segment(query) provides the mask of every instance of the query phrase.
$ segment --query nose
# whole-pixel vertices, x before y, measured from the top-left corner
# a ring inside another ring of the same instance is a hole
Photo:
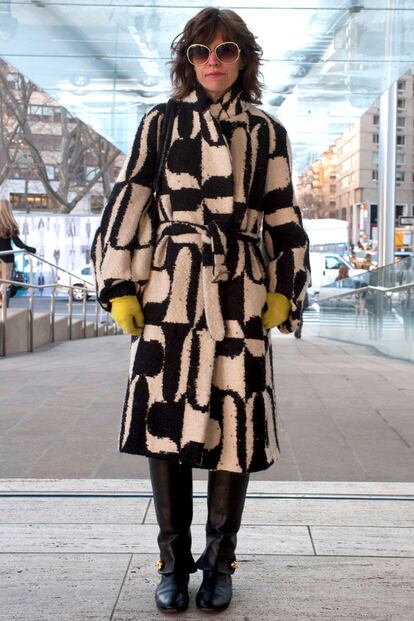
[[[219,64],[220,62],[216,55],[214,50],[210,52],[210,54],[208,62],[208,66],[215,66]]]

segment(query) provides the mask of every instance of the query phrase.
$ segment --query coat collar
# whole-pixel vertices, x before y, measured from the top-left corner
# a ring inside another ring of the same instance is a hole
[[[196,82],[195,88],[181,101],[193,104],[196,109],[201,112],[209,111],[213,117],[219,120],[224,120],[229,119],[243,112],[250,105],[247,100],[241,80],[238,78],[229,90],[227,91],[215,102],[209,97],[204,89],[199,82]]]

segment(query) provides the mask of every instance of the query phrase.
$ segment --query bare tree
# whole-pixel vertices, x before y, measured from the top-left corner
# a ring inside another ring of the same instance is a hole
[[[18,164],[22,152],[29,154],[36,176],[40,180],[56,211],[62,213],[70,213],[79,202],[98,182],[102,182],[105,197],[109,196],[110,191],[109,172],[111,166],[120,154],[119,150],[77,118],[61,107],[57,107],[54,101],[23,76],[13,71],[9,65],[0,60],[0,92],[1,140],[4,153],[4,162],[0,170],[0,181],[6,179],[14,164]],[[32,121],[31,107],[38,104],[40,94],[43,105],[52,106],[59,111],[61,120],[60,149],[58,153],[59,181],[58,187],[48,178],[47,167],[52,162],[45,162],[41,147],[37,138],[38,134],[47,135],[47,121]],[[93,173],[86,176],[85,171],[87,165]],[[18,76],[17,80],[9,80],[10,75]],[[10,146],[15,144],[18,136],[17,147]]]

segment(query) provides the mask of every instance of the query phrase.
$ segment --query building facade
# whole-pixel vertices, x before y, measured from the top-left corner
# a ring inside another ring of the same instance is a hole
[[[307,217],[314,218],[330,217],[348,221],[351,229],[359,231],[360,237],[376,240],[378,201],[379,113],[378,101],[375,103],[317,161],[298,177],[297,194],[301,207],[307,210]],[[414,216],[414,82],[411,71],[398,80],[396,153],[396,189],[395,222],[398,227],[400,216]]]

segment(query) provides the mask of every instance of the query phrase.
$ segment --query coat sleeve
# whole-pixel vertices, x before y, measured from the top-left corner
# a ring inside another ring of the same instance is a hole
[[[301,317],[303,303],[310,279],[309,240],[303,227],[301,211],[297,204],[294,192],[291,175],[291,146],[286,130],[280,122],[269,116],[269,152],[263,203],[263,238],[265,249],[269,259],[267,265],[268,291],[281,293],[291,301],[291,308],[288,319],[278,327],[281,332],[289,333],[295,330]]]
[[[36,248],[28,246],[21,240],[19,236],[16,235],[12,237],[12,241],[17,247],[25,250],[34,254],[36,253]]]
[[[146,113],[140,123],[131,148],[113,188],[108,201],[103,211],[100,224],[94,236],[91,249],[91,264],[95,277],[97,297],[99,303],[104,310],[111,311],[110,298],[125,295],[141,295],[142,288],[149,279],[153,252],[153,233],[154,219],[153,214],[144,209],[153,192],[152,185],[155,175],[157,152],[159,144],[161,124],[165,111],[165,104],[159,104]]]

